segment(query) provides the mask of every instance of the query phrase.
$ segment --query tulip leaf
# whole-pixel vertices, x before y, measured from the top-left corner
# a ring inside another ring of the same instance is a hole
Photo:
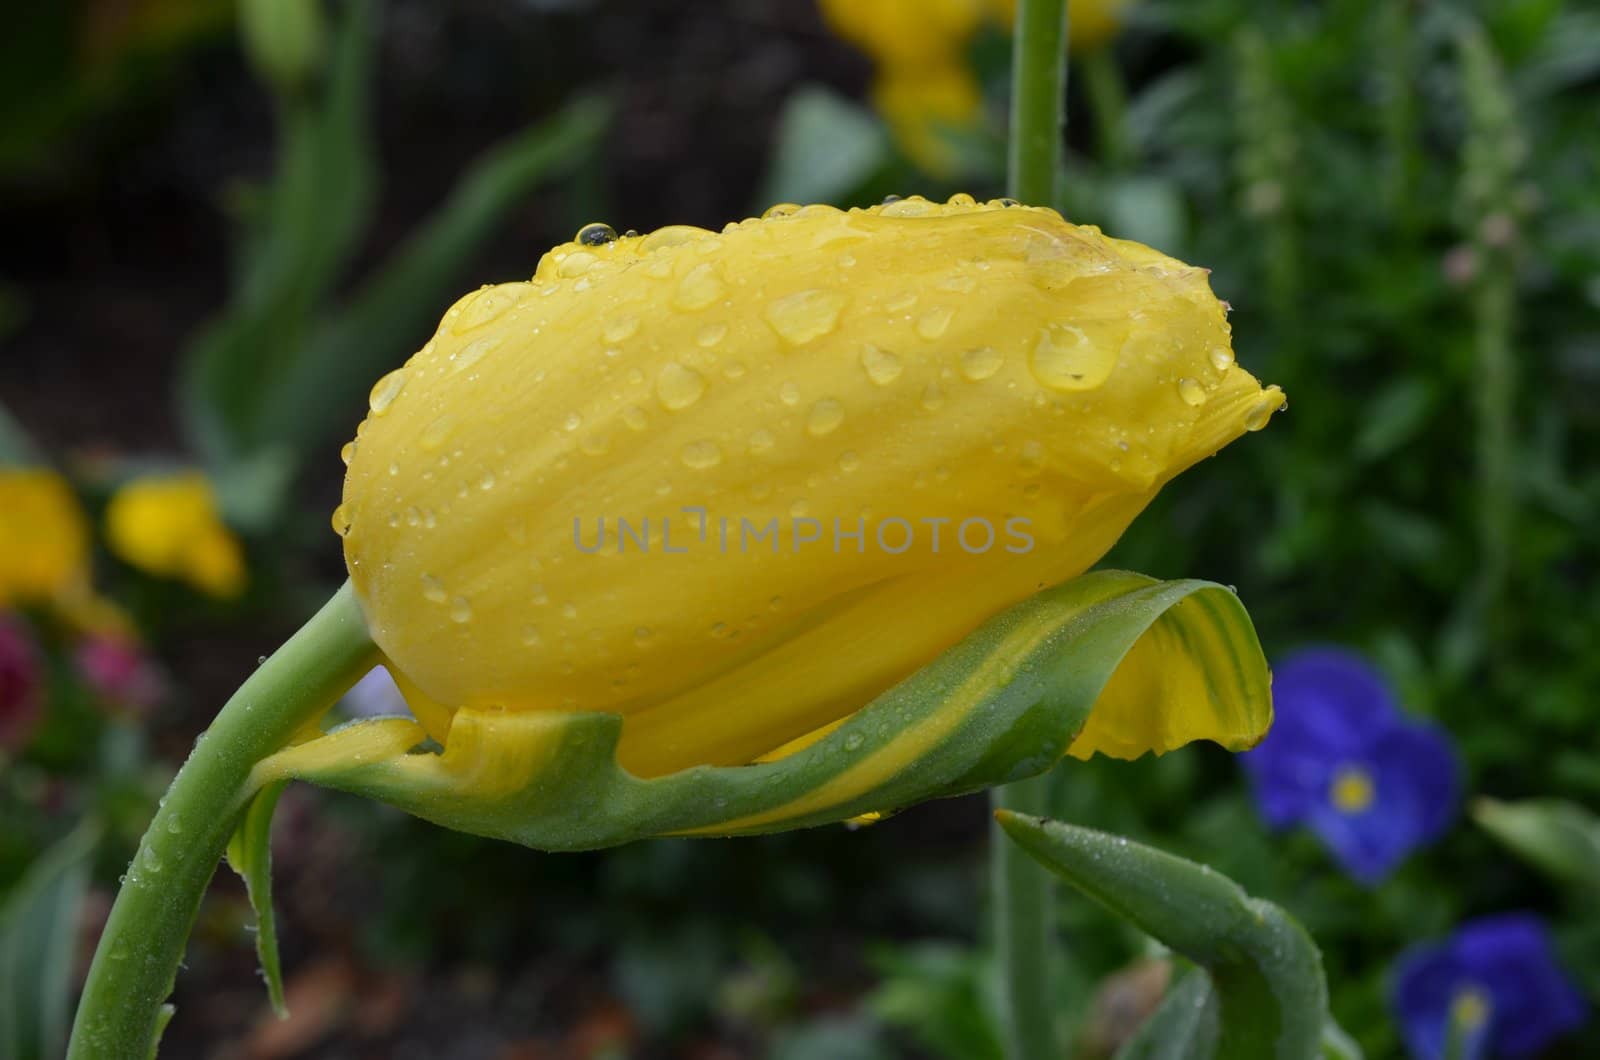
[[[255,783],[297,778],[373,797],[444,826],[549,850],[596,849],[650,836],[755,834],[840,821],[1002,784],[1042,772],[1057,763],[1095,715],[1084,739],[1123,755],[1142,743],[1159,751],[1202,737],[1239,750],[1258,742],[1271,719],[1267,668],[1249,618],[1235,594],[1213,582],[1157,580],[1124,571],[1091,573],[1042,592],[990,620],[934,661],[878,697],[824,736],[784,757],[739,767],[699,766],[646,780],[620,768],[614,755],[624,720],[612,714],[457,709],[440,752],[420,749],[425,734],[414,722],[394,718],[357,722],[280,752],[257,766]]]
[[[1472,807],[1472,816],[1479,826],[1523,859],[1558,881],[1576,886],[1591,896],[1600,891],[1600,820],[1581,807],[1563,800],[1547,799],[1506,802],[1480,797]]]
[[[93,822],[81,826],[60,840],[33,863],[0,905],[0,1055],[15,1060],[37,1060],[61,1055],[71,1016],[72,981],[82,910],[93,855],[101,830]]]
[[[1246,894],[1238,885],[1207,867],[1118,836],[1049,820],[1000,811],[997,816],[1006,834],[1043,865],[1102,905],[1203,968],[1215,993],[1219,1022],[1215,1055],[1233,1060],[1307,1060],[1321,1056],[1328,1015],[1326,986],[1319,951],[1302,927],[1279,907]],[[1188,1057],[1202,1054],[1158,1050],[1138,1055]],[[1205,1019],[1197,1017],[1196,1031],[1203,1029]]]
[[[1208,976],[1203,971],[1195,970],[1186,975],[1170,988],[1158,1009],[1117,1052],[1115,1060],[1214,1060],[1220,1030],[1217,998]]]
[[[253,797],[228,844],[226,854],[227,862],[243,880],[256,918],[256,949],[271,1005],[281,1019],[287,1016],[277,942],[271,891],[271,864],[270,841],[272,817],[285,784],[277,783],[266,786]]]

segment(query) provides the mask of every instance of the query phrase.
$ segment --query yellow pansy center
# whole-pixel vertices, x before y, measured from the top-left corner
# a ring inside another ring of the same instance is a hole
[[[1336,771],[1329,790],[1329,800],[1340,813],[1351,815],[1367,812],[1375,800],[1375,785],[1370,772],[1365,767],[1354,765],[1344,765]]]
[[[1465,1032],[1476,1032],[1486,1024],[1492,1011],[1492,1003],[1486,991],[1475,985],[1467,985],[1458,989],[1453,997],[1450,1009],[1451,1023],[1453,1027]]]

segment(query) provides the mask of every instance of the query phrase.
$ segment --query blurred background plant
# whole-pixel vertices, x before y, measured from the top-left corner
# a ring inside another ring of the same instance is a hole
[[[7,233],[0,291],[0,895],[0,1055],[51,1055],[97,918],[166,779],[224,695],[342,576],[328,521],[340,481],[332,447],[360,417],[370,383],[409,354],[463,289],[530,274],[540,251],[596,218],[624,227],[721,223],[777,201],[867,203],[891,194],[1001,193],[1009,5],[778,0],[692,5],[653,0],[79,2],[31,6],[0,45],[0,215]],[[1255,767],[1201,747],[1131,766],[1070,762],[1055,773],[1055,816],[1145,840],[1208,863],[1299,917],[1323,946],[1335,1016],[1370,1056],[1425,1055],[1453,1018],[1484,1057],[1517,1045],[1483,1028],[1550,1027],[1541,1056],[1600,1054],[1600,951],[1597,715],[1600,543],[1600,14],[1577,0],[1076,2],[1062,212],[1205,266],[1233,310],[1237,356],[1294,402],[1259,444],[1236,446],[1157,501],[1110,560],[1160,577],[1201,576],[1237,585],[1273,658],[1325,644],[1369,678],[1336,681],[1346,705],[1280,693],[1279,710],[1346,754],[1322,763],[1291,815],[1273,812]],[[547,857],[438,830],[351,799],[291,788],[275,845],[290,1021],[272,1019],[241,932],[249,907],[231,877],[215,884],[181,980],[166,1056],[998,1057],[980,904],[986,808],[975,799],[926,806],[859,833],[838,829],[740,842],[653,842],[600,855]],[[1083,1056],[1110,1056],[1185,976],[1182,963],[1073,894],[1062,894],[1062,1029]],[[1473,927],[1514,912],[1535,917],[1510,944],[1587,1004],[1533,1012],[1458,956]],[[1455,785],[1418,783],[1425,761],[1450,763]],[[1409,798],[1407,827],[1367,827]],[[351,709],[385,710],[380,686]]]

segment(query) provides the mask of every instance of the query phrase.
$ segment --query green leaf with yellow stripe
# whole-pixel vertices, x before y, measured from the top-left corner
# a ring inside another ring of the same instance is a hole
[[[550,850],[591,849],[659,835],[731,835],[770,832],[886,813],[929,799],[962,794],[1043,772],[1069,753],[1083,757],[1095,751],[1130,757],[1207,738],[1235,750],[1250,747],[1264,735],[1271,716],[1268,671],[1248,615],[1231,590],[1202,580],[1160,581],[1129,572],[1107,571],[1086,575],[1040,593],[990,620],[954,647],[816,739],[744,767],[696,767],[645,780],[619,767],[614,753],[625,719],[607,714],[458,709],[442,749],[425,750],[422,729],[409,719],[377,719],[355,723],[280,752],[258,766],[257,784],[295,777],[381,800],[446,827]]]

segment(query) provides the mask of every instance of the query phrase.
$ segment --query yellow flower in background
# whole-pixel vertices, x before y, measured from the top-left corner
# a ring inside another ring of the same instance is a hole
[[[1120,32],[1127,12],[1133,6],[1134,0],[1073,0],[1068,6],[1068,51],[1078,54],[1091,52],[1105,45]],[[989,0],[1000,23],[1009,29],[1014,23],[1018,0]]]
[[[904,153],[924,171],[933,174],[952,174],[959,169],[960,153],[951,137],[974,127],[982,109],[981,89],[965,64],[953,63],[924,68],[886,68],[876,77],[872,89],[872,102],[889,126]]]
[[[138,477],[116,491],[106,510],[106,535],[111,550],[130,565],[157,576],[182,580],[211,595],[223,598],[236,596],[244,589],[246,574],[242,548],[234,533],[222,522],[210,484],[202,473],[186,473]]]
[[[877,67],[871,92],[872,100],[906,155],[926,172],[950,176],[959,168],[959,155],[948,139],[951,133],[974,127],[981,110],[981,91],[966,59],[966,49],[983,18],[983,0],[886,0],[864,3],[854,0],[820,0],[824,20],[834,32],[871,56]]]
[[[783,207],[717,232],[679,226],[624,239],[597,225],[544,256],[532,281],[487,287],[458,301],[424,349],[374,387],[334,520],[369,628],[429,734],[444,743],[456,709],[620,713],[624,718],[618,761],[648,777],[701,763],[744,764],[833,726],[1009,605],[1088,569],[1168,479],[1269,418],[1283,398],[1234,365],[1225,315],[1202,270],[1062,220],[1054,211],[957,197],[943,205],[915,198],[865,210]],[[1199,717],[1131,747],[1138,726],[1098,712],[1077,748],[1131,755],[1207,726]]]
[[[983,0],[820,0],[820,9],[827,26],[842,39],[850,41],[882,65],[895,67],[942,66],[960,57],[983,19]]]
[[[43,468],[0,468],[0,607],[50,602],[86,587],[89,579],[90,537],[87,519],[70,485],[62,476]]]

